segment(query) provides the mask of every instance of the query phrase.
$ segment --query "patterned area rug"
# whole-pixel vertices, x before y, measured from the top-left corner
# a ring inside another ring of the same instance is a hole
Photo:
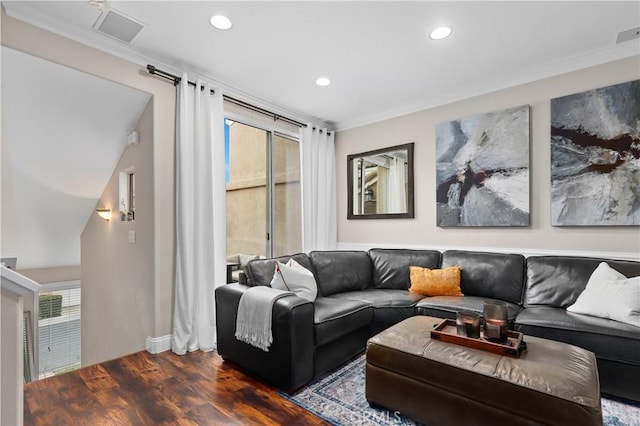
[[[417,423],[404,417],[397,412],[382,410],[370,407],[365,398],[365,356],[361,355],[338,370],[318,381],[311,384],[292,396],[279,391],[280,395],[334,425],[350,426],[355,425],[417,425]],[[640,426],[640,404],[624,400],[602,398],[603,420],[604,426]]]

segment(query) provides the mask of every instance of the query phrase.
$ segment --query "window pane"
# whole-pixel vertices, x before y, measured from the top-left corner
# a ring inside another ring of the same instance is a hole
[[[274,256],[296,253],[302,251],[301,230],[301,199],[300,176],[300,155],[298,142],[278,135],[273,135],[274,181],[275,185],[274,200]]]
[[[38,349],[39,371],[39,377],[42,378],[79,368],[81,363],[81,331],[80,327],[81,303],[81,292],[80,287],[70,289],[43,293],[39,294]]]
[[[226,133],[229,137],[225,143],[228,147],[228,180],[226,185],[227,203],[227,254],[230,256],[234,254],[267,255],[266,203],[267,197],[266,189],[267,153],[267,132],[263,130],[236,122],[225,120]]]

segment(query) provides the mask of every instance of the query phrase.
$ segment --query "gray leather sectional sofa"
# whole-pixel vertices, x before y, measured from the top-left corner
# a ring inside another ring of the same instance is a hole
[[[314,273],[318,286],[318,297],[313,303],[295,296],[282,297],[274,305],[272,330],[274,341],[268,353],[239,341],[234,337],[238,303],[243,293],[252,285],[269,285],[273,275],[276,259],[253,260],[246,266],[247,283],[226,285],[216,288],[216,307],[218,342],[218,353],[226,360],[284,390],[294,390],[332,370],[365,349],[367,339],[382,330],[410,316],[423,315],[453,319],[459,310],[471,310],[481,314],[485,300],[500,300],[508,303],[509,317],[513,328],[526,334],[564,342],[585,348],[596,354],[602,392],[640,402],[640,386],[635,378],[640,377],[640,328],[611,320],[570,313],[565,308],[574,303],[598,264],[604,261],[627,277],[640,275],[640,262],[578,257],[536,256],[526,258],[522,255],[483,252],[386,249],[373,249],[368,251],[317,251],[278,258],[285,263],[290,257]],[[436,268],[459,265],[462,270],[461,287],[464,297],[424,297],[409,292],[409,266]]]

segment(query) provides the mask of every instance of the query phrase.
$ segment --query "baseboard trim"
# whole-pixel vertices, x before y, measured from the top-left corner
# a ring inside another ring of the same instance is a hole
[[[154,337],[147,336],[146,341],[146,350],[152,354],[156,354],[170,350],[171,346],[171,335],[164,335],[166,336]]]
[[[513,248],[480,247],[458,246],[436,246],[420,245],[400,244],[366,243],[339,242],[336,247],[340,250],[361,250],[365,251],[374,248],[399,248],[423,250],[440,250],[438,251],[453,250],[480,251],[502,253],[520,253],[526,257],[533,256],[565,256],[590,257],[636,261],[640,261],[640,253],[626,252],[602,252],[590,251],[556,250],[535,249]]]

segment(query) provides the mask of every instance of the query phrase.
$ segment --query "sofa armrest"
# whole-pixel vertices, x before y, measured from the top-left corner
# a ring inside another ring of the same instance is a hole
[[[282,297],[275,302],[272,315],[272,328],[273,342],[267,353],[235,338],[237,312],[241,295],[251,287],[240,284],[230,284],[218,287],[215,291],[217,342],[217,351],[225,360],[229,361],[284,390],[294,390],[308,383],[313,377],[314,356],[313,325],[314,308],[311,302],[296,296]]]

